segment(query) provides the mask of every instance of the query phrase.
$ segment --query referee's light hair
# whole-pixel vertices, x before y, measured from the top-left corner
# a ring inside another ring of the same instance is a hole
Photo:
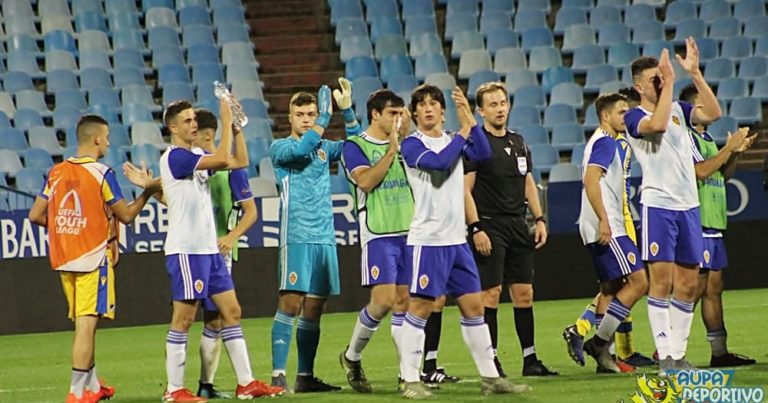
[[[609,94],[600,95],[595,101],[595,106],[597,115],[599,120],[602,121],[602,112],[607,112],[611,110],[617,102],[623,101],[626,102],[627,98],[623,95],[619,93],[611,93]]]
[[[372,122],[372,112],[375,111],[382,113],[386,107],[404,107],[404,100],[394,92],[388,89],[380,89],[370,94],[366,102],[368,122]]]
[[[210,129],[217,130],[218,126],[218,122],[216,116],[211,112],[206,109],[199,108],[195,110],[195,117],[197,124],[199,130]]]
[[[79,118],[78,122],[76,126],[76,135],[78,143],[82,143],[92,138],[95,133],[92,129],[98,126],[108,126],[108,122],[100,116],[93,114],[85,114]]]
[[[680,94],[678,98],[683,101],[688,103],[693,104],[694,99],[698,94],[698,89],[693,84],[689,84],[681,90]]]
[[[492,82],[488,82],[484,83],[477,88],[476,93],[475,101],[478,108],[482,108],[484,100],[483,101],[483,96],[487,93],[498,91],[502,91],[508,99],[508,93],[506,87],[503,82],[497,81]]]
[[[415,120],[415,116],[416,106],[423,101],[428,96],[439,103],[444,111],[446,106],[446,105],[444,96],[442,90],[436,86],[428,84],[422,84],[415,88],[412,93],[410,108],[411,114]]]
[[[163,122],[166,127],[170,125],[179,114],[183,111],[192,108],[192,104],[188,101],[184,100],[176,100],[178,101],[171,102],[166,108],[163,115]]]
[[[313,95],[307,92],[298,92],[293,95],[290,100],[289,105],[289,109],[294,106],[299,106],[297,107],[313,104],[317,104],[317,98]]]
[[[633,80],[637,80],[638,77],[646,70],[653,68],[658,67],[659,62],[657,58],[653,57],[644,56],[636,59],[632,62],[631,67],[631,72]]]

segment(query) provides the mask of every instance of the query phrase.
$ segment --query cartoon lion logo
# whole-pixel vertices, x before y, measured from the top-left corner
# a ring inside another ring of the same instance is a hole
[[[622,399],[617,403],[670,403],[677,402],[680,392],[675,382],[674,377],[662,377],[644,374],[636,377],[636,389],[634,394],[630,395],[630,399],[628,402]]]

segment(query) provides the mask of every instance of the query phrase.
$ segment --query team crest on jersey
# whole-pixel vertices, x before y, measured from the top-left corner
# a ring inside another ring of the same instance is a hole
[[[370,270],[372,278],[375,280],[378,279],[380,272],[380,268],[379,270],[378,266],[374,265]]]
[[[429,282],[430,281],[428,276],[424,274],[419,277],[419,284],[421,289],[425,289],[428,286]]]
[[[627,255],[627,259],[632,265],[636,264],[636,256],[633,252],[629,252]]]
[[[101,285],[104,286],[106,284],[107,280],[107,276],[103,276],[105,275],[101,276],[100,281],[101,281]]]
[[[650,251],[653,256],[656,256],[659,250],[659,246],[656,242],[652,242],[650,246]]]
[[[298,277],[298,276],[296,272],[291,272],[289,275],[289,281],[291,285],[295,285],[297,281]]]
[[[318,149],[317,154],[321,161],[325,161],[327,160],[327,156],[326,152],[322,149]]]
[[[199,279],[195,281],[194,286],[195,289],[197,293],[202,293],[204,288],[204,284],[202,280]]]
[[[676,116],[672,116],[672,122],[677,125],[680,126],[680,121],[678,117]]]
[[[705,263],[709,263],[710,261],[711,255],[709,251],[710,250],[704,250],[704,251],[703,255]]]

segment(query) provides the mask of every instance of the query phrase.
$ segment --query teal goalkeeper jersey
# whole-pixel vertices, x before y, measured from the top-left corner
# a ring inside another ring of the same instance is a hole
[[[316,132],[309,130],[299,139],[289,137],[274,141],[270,148],[270,155],[274,166],[280,192],[280,245],[303,243],[336,245],[335,239],[329,165],[339,160],[344,142],[321,139]],[[361,131],[360,124],[346,128],[347,137],[359,135]]]

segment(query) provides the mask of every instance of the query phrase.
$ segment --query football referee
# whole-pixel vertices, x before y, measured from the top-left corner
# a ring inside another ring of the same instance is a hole
[[[491,159],[483,163],[464,161],[466,220],[469,231],[469,243],[472,247],[480,274],[485,310],[485,320],[490,330],[494,352],[498,344],[497,310],[503,285],[508,287],[514,308],[515,326],[524,358],[522,376],[545,376],[558,374],[543,365],[536,355],[534,341],[533,296],[533,251],[545,245],[547,238],[546,220],[543,215],[535,182],[531,173],[532,161],[529,150],[522,136],[506,128],[510,106],[508,94],[502,82],[490,82],[482,85],[476,91],[477,110],[483,120],[484,132],[491,144],[492,154]],[[526,219],[526,206],[535,217],[535,230],[532,238]],[[497,357],[495,362],[500,374],[505,374]]]

